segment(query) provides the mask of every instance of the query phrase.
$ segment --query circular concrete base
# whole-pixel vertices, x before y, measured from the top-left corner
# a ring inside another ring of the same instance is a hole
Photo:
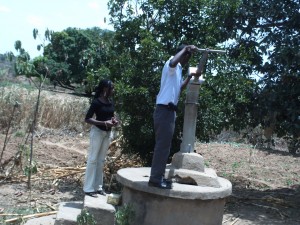
[[[122,195],[122,205],[129,204],[133,206],[135,212],[135,216],[133,225],[186,225],[217,225],[222,224],[223,211],[225,202],[225,198],[231,194],[232,186],[228,180],[221,178],[217,178],[220,184],[220,188],[189,185],[174,183],[172,190],[165,190],[148,186],[148,182],[150,173],[150,168],[144,168],[128,168],[119,170],[117,178],[118,180],[124,187]]]

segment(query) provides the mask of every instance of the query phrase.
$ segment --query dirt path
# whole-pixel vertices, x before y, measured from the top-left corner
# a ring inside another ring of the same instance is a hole
[[[84,150],[77,148],[77,143],[73,144],[75,143],[66,142],[62,143],[53,143],[52,141],[46,140],[42,140],[41,143],[42,143],[49,146],[54,146],[56,148],[63,149],[72,152],[76,152],[80,154],[86,155],[86,150],[82,151]],[[89,142],[84,142],[82,141],[78,143],[80,146],[89,144],[87,143]]]

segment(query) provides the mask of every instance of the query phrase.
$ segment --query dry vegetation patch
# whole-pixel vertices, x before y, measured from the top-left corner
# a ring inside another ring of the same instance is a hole
[[[244,188],[272,188],[289,187],[295,185],[300,184],[300,174],[299,157],[293,157],[287,150],[281,149],[256,149],[250,145],[235,143],[221,143],[199,144],[196,147],[198,152],[203,155],[207,166],[213,168],[217,171],[218,175],[227,178],[239,177],[244,180]]]

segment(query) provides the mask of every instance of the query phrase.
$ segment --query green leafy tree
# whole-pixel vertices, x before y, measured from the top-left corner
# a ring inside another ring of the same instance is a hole
[[[289,137],[294,141],[300,138],[300,103],[299,99],[300,93],[300,41],[299,36],[300,26],[299,24],[300,14],[299,10],[300,6],[300,1],[283,1],[279,2],[275,1],[251,1],[243,0],[240,7],[233,15],[232,26],[238,30],[235,38],[236,42],[232,49],[232,57],[237,58],[246,54],[249,60],[248,69],[249,71],[258,73],[261,77],[258,87],[254,93],[253,98],[253,108],[251,112],[253,119],[255,125],[260,124],[266,128],[271,128],[276,135]]]
[[[224,19],[228,17],[239,8],[239,4],[235,1],[186,1],[181,0],[177,1],[109,1],[110,13],[116,32],[115,36],[116,44],[116,60],[111,72],[116,81],[118,102],[121,103],[119,110],[123,115],[124,122],[123,127],[126,150],[137,152],[150,161],[154,145],[154,140],[152,114],[154,109],[156,96],[159,90],[161,72],[164,62],[175,52],[175,48],[181,43],[193,44],[202,48],[224,48],[226,41],[233,36],[233,28],[223,29]],[[228,61],[228,58],[213,55],[209,58],[205,71],[207,82],[201,89],[197,137],[201,140],[208,140],[211,134],[219,132],[225,127],[239,128],[246,125],[249,118],[247,111],[243,112],[242,109],[247,109],[252,92],[255,87],[255,81],[250,77],[250,73],[242,66],[247,64],[248,58]],[[184,95],[181,95],[180,108],[178,115],[172,149],[173,153],[179,150],[183,121],[183,109]],[[201,55],[197,54],[189,65],[196,66]],[[214,10],[223,9],[217,14]],[[218,75],[214,76],[217,70]],[[212,15],[217,18],[212,19]],[[183,68],[185,73],[187,68]]]
[[[74,90],[77,88],[83,90],[89,94],[93,91],[95,83],[99,82],[99,77],[102,77],[97,73],[105,71],[104,78],[109,72],[108,68],[109,66],[109,51],[111,43],[113,39],[113,32],[106,30],[102,30],[95,27],[90,29],[86,29],[68,28],[61,32],[54,32],[51,36],[50,43],[44,48],[44,56],[48,62],[51,73],[50,80],[57,82],[60,86]]]
[[[206,83],[201,87],[199,99],[199,109],[196,135],[198,139],[204,141],[209,141],[211,136],[217,134],[224,129],[232,129],[239,131],[248,126],[262,125],[266,128],[274,127],[273,131],[282,136],[288,135],[294,140],[299,138],[299,78],[299,9],[299,1],[284,1],[279,3],[275,1],[249,1],[245,0],[207,1],[196,0],[184,1],[152,1],[148,0],[136,1],[111,0],[109,3],[111,19],[116,31],[116,62],[114,67],[123,74],[113,73],[121,90],[118,94],[125,119],[124,131],[127,149],[135,151],[148,158],[154,146],[152,127],[152,114],[159,85],[160,74],[163,63],[170,55],[174,54],[174,49],[179,43],[186,42],[204,48],[226,48],[228,53],[225,57],[210,55],[205,70]],[[183,98],[176,124],[176,129],[172,152],[178,151],[181,135],[183,120]],[[196,65],[201,55],[197,55],[189,65]]]

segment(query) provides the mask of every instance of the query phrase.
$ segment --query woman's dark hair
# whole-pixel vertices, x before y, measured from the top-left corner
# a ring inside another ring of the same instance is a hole
[[[109,90],[110,91],[112,87],[112,83],[111,80],[106,79],[102,79],[104,80],[101,80],[95,90],[95,98],[98,98],[102,92],[103,92],[104,88],[108,88]]]

